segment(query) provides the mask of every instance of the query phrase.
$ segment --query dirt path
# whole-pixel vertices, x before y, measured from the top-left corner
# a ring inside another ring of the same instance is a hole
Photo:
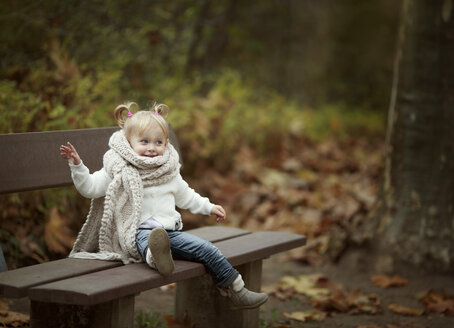
[[[345,261],[339,265],[327,265],[320,267],[311,267],[295,262],[285,260],[285,254],[264,260],[263,275],[263,286],[267,289],[273,289],[283,276],[294,276],[321,273],[326,274],[330,281],[343,285],[349,290],[359,289],[364,294],[376,294],[380,300],[383,310],[381,314],[367,315],[336,314],[321,322],[300,322],[286,319],[283,314],[312,308],[311,304],[303,297],[293,297],[284,301],[273,297],[260,309],[260,317],[262,321],[262,327],[324,327],[328,328],[341,327],[355,328],[359,326],[376,325],[376,327],[387,328],[387,325],[394,325],[398,327],[413,328],[449,328],[454,327],[454,317],[445,317],[438,314],[425,314],[417,317],[398,315],[388,309],[388,305],[395,304],[419,309],[423,308],[414,295],[428,289],[454,292],[454,278],[437,274],[425,275],[414,272],[410,276],[406,276],[408,282],[407,286],[383,289],[374,285],[369,278],[369,273],[363,272],[355,272],[349,268],[351,264]],[[173,301],[174,291],[157,289],[143,293],[136,298],[136,313],[146,310],[168,314],[173,314]]]

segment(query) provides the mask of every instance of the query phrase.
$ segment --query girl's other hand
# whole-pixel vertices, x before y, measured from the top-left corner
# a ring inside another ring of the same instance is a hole
[[[69,142],[67,142],[67,146],[63,145],[60,146],[60,151],[61,151],[60,155],[68,160],[68,163],[75,165],[79,165],[81,162],[80,156],[78,154],[74,146]]]
[[[226,213],[222,206],[216,205],[214,205],[211,211],[211,214],[216,216],[216,221],[219,223],[225,220],[226,218]]]

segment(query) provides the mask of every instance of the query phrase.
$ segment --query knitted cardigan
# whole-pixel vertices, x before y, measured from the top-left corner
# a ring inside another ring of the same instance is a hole
[[[110,150],[105,153],[103,160],[104,168],[112,180],[108,187],[104,197],[92,199],[88,216],[78,235],[77,239],[69,256],[76,258],[98,259],[105,260],[121,260],[124,264],[142,261],[135,243],[136,230],[141,220],[140,216],[143,197],[143,188],[167,183],[178,175],[180,166],[177,152],[170,143],[162,155],[150,158],[137,155],[130,146],[122,130],[113,133],[109,141]]]

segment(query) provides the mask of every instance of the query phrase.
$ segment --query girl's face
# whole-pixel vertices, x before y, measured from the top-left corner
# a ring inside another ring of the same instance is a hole
[[[140,135],[133,133],[130,139],[130,144],[133,150],[140,156],[152,157],[159,156],[163,154],[167,146],[168,141],[165,136],[165,135],[160,126],[156,123],[155,123],[147,129]]]

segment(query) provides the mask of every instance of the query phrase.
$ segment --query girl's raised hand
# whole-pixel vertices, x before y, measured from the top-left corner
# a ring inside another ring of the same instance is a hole
[[[226,218],[226,213],[224,209],[220,206],[218,205],[214,205],[211,211],[211,214],[216,216],[216,221],[219,223],[225,220]]]
[[[67,142],[67,146],[63,145],[60,146],[60,151],[61,151],[60,155],[68,160],[68,163],[75,165],[79,165],[81,162],[80,156],[78,154],[74,146],[69,142]]]

